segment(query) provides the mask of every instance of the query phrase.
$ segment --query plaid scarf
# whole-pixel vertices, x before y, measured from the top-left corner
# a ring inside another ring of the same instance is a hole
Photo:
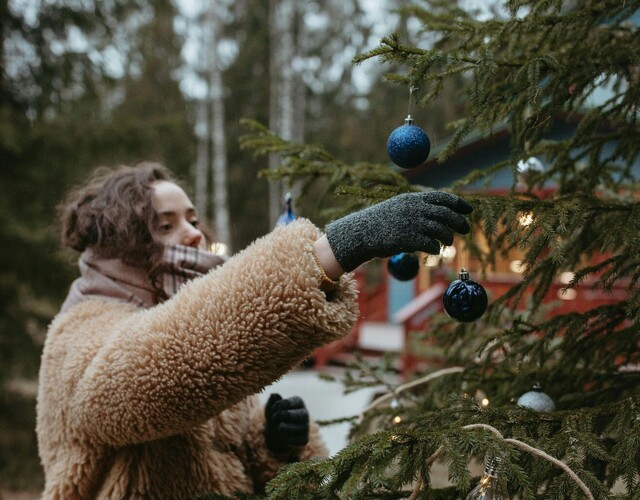
[[[80,255],[79,262],[81,277],[73,282],[67,297],[61,308],[61,313],[81,302],[94,299],[111,300],[128,303],[143,308],[151,307],[158,302],[157,291],[153,286],[146,272],[138,268],[126,265],[118,259],[106,259],[96,256],[91,249],[87,249]],[[166,247],[158,269],[160,282],[167,297],[171,297],[187,282],[226,262],[226,256],[213,254],[196,248],[177,245]]]

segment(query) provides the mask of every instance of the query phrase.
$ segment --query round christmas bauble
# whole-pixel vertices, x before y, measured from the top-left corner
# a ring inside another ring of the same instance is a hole
[[[445,310],[450,317],[460,322],[471,322],[481,317],[484,313],[488,304],[488,298],[485,289],[477,282],[469,278],[469,273],[463,268],[459,274],[459,279],[452,282],[444,293],[443,298],[443,305]]]
[[[283,210],[277,221],[275,227],[279,227],[287,225],[297,219],[293,212],[292,203],[292,197],[291,193],[286,193],[285,197],[284,202]]]
[[[430,141],[428,135],[419,127],[413,124],[413,121],[409,115],[405,120],[405,124],[395,129],[390,135],[387,142],[387,151],[390,158],[395,164],[403,168],[413,168],[422,164],[428,157],[430,150]]]
[[[555,410],[555,404],[552,398],[541,390],[540,385],[535,384],[532,391],[527,392],[520,397],[517,402],[518,406],[526,407],[541,412],[551,412]]]
[[[389,258],[387,265],[389,273],[396,279],[402,281],[408,281],[416,277],[419,271],[419,259],[414,253],[400,253]]]

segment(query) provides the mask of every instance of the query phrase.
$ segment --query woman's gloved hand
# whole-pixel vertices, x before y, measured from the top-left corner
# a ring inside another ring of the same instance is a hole
[[[327,226],[325,232],[330,246],[337,260],[345,271],[350,272],[363,263],[376,257],[383,258],[403,252],[423,251],[432,254],[439,254],[441,244],[450,246],[453,242],[453,231],[463,234],[470,232],[470,227],[463,216],[472,213],[472,207],[464,200],[456,195],[437,191],[402,194],[334,221]]]
[[[302,398],[295,396],[284,400],[279,394],[273,393],[269,398],[265,407],[266,422],[264,432],[266,446],[272,453],[281,454],[288,452],[297,447],[301,447],[307,444],[309,439],[309,415]]]

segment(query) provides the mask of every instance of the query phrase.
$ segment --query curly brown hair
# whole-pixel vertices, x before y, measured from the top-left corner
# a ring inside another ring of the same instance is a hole
[[[81,252],[90,247],[97,254],[105,258],[119,258],[126,264],[142,268],[150,272],[162,255],[163,245],[154,241],[153,234],[158,219],[152,204],[151,190],[153,182],[160,180],[176,182],[170,172],[161,163],[145,162],[135,166],[121,166],[115,169],[100,167],[96,169],[86,182],[72,190],[58,208],[62,227],[61,236],[62,244]]]

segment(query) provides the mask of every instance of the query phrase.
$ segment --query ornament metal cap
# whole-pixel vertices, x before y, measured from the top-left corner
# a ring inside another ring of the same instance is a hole
[[[459,275],[459,279],[462,281],[466,281],[470,279],[470,277],[469,272],[465,269],[467,268],[461,268]]]
[[[502,458],[494,455],[487,458],[485,466],[485,474],[495,477],[497,476],[497,473],[502,461]]]
[[[411,115],[409,115],[405,118],[404,125],[412,125],[414,124],[414,120],[412,119]]]

